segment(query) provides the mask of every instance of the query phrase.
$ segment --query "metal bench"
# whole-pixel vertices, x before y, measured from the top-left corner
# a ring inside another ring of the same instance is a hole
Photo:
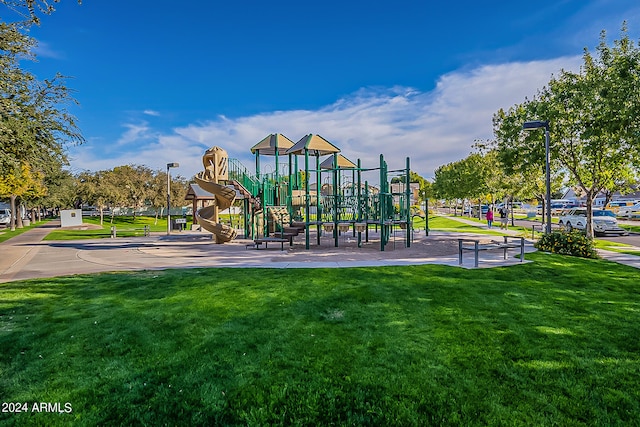
[[[458,238],[459,258],[459,265],[463,265],[463,251],[474,251],[474,266],[479,267],[479,252],[483,251],[503,249],[503,258],[507,260],[507,251],[511,248],[520,248],[520,262],[524,261],[524,237],[503,236],[504,240],[503,242],[493,241],[490,243],[486,243],[480,244],[479,240]],[[515,239],[520,241],[518,242],[509,242],[509,239]],[[466,243],[473,243],[473,246],[464,245]]]
[[[266,250],[268,247],[268,243],[280,243],[281,245],[281,250],[284,250],[284,243],[286,243],[290,241],[291,240],[287,238],[271,237],[260,237],[262,238],[258,238],[254,239],[254,244],[250,244],[246,246],[250,247],[248,246],[255,246],[256,250],[260,249],[260,248],[263,243]]]
[[[141,231],[143,232],[143,236],[148,237],[150,234],[150,228],[147,224],[141,228],[129,228],[119,230],[122,231],[135,231],[133,232]],[[111,226],[110,228],[111,234],[111,238],[116,238],[117,236],[117,231],[116,226]]]

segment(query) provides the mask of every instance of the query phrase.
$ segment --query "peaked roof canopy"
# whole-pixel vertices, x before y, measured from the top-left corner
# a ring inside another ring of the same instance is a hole
[[[300,139],[294,146],[287,150],[286,154],[304,155],[306,150],[310,155],[321,156],[340,152],[341,150],[319,135],[309,134]]]
[[[337,165],[338,169],[352,169],[356,168],[356,165],[344,156],[341,154],[337,154]],[[333,156],[332,156],[325,159],[320,165],[320,169],[333,169]]]
[[[275,155],[277,149],[278,154],[285,154],[294,144],[292,141],[282,134],[270,134],[262,140],[257,144],[251,148],[251,153],[254,154],[257,152],[262,155]]]

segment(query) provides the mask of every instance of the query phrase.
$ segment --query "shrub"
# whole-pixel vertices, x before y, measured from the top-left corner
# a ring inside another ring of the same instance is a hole
[[[576,230],[571,231],[555,231],[549,234],[545,234],[535,243],[535,247],[539,250],[558,254],[576,256],[586,258],[598,258],[593,239],[588,237],[583,232]]]

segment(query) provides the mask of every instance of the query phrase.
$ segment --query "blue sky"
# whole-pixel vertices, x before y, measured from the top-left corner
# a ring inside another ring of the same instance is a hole
[[[626,19],[632,39],[640,39],[640,4],[635,0],[470,1],[428,2],[423,0],[367,1],[356,0],[294,1],[246,1],[84,0],[80,7],[75,0],[62,0],[55,13],[30,32],[39,41],[38,63],[26,65],[42,79],[52,77],[57,72],[74,77],[68,82],[81,106],[73,109],[87,143],[69,150],[72,170],[101,170],[124,164],[140,164],[163,170],[167,162],[180,162],[179,174],[188,178],[201,170],[201,155],[208,148],[217,144],[251,168],[254,164],[249,149],[269,133],[283,133],[295,142],[307,133],[319,134],[341,148],[343,155],[366,166],[376,167],[380,153],[384,154],[390,167],[403,167],[405,157],[411,157],[412,169],[429,178],[438,166],[467,157],[474,140],[492,138],[492,114],[534,95],[560,69],[578,70],[584,48],[595,49],[601,30],[607,30],[609,42],[618,37],[622,22]]]

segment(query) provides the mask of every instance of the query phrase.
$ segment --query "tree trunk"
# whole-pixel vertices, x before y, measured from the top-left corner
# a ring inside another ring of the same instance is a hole
[[[16,228],[20,229],[24,228],[23,222],[22,219],[22,202],[19,197],[16,197],[15,203],[16,207]]]
[[[513,198],[514,200],[513,196],[509,196],[509,201],[507,207],[508,205],[509,212],[511,216],[511,226],[514,227],[515,227],[514,217]]]
[[[585,232],[587,237],[594,238],[593,221],[593,199],[594,193],[591,191],[587,191],[586,196],[586,215],[587,213]]]
[[[11,196],[10,194],[10,211],[11,209],[10,227],[11,231],[15,231],[16,229],[17,216],[16,205],[16,196],[12,194]]]

